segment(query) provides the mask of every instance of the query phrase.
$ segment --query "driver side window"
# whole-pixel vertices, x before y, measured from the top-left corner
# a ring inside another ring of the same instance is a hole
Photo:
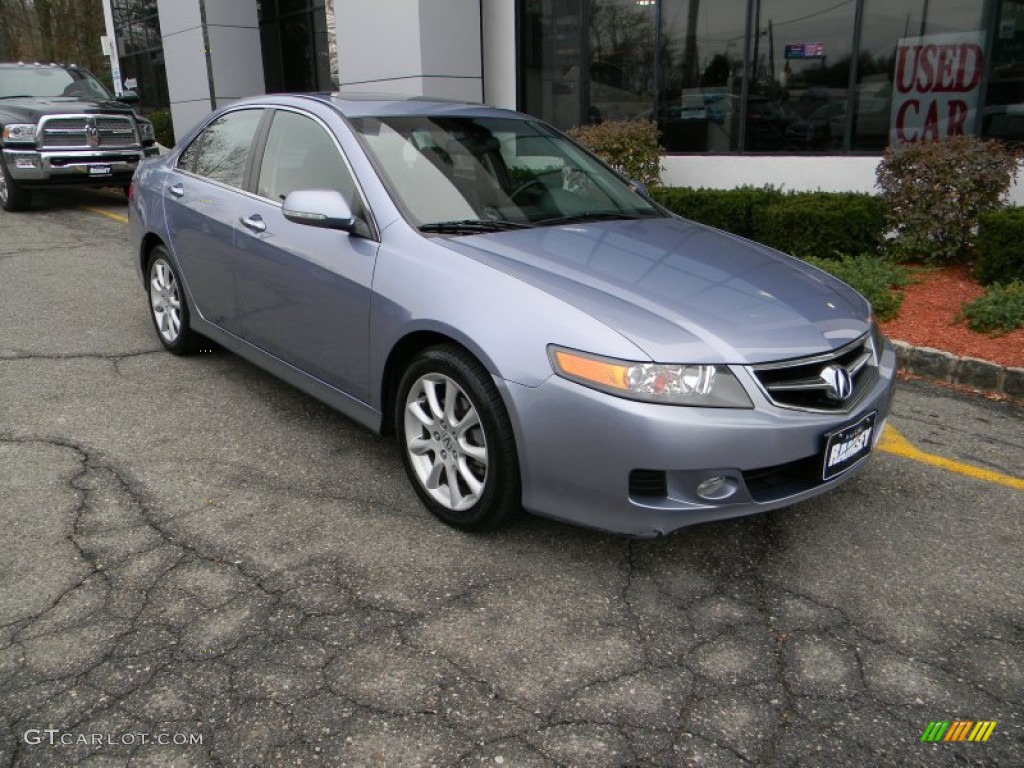
[[[325,189],[338,191],[345,199],[357,219],[356,233],[368,237],[370,233],[365,209],[351,173],[337,146],[325,129],[312,118],[285,110],[278,110],[273,117],[258,175],[257,194],[279,203],[290,193],[296,190],[308,190]]]

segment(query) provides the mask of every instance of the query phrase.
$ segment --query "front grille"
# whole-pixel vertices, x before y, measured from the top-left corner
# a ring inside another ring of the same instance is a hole
[[[132,147],[138,144],[134,123],[131,118],[112,116],[76,116],[45,119],[42,126],[41,139],[43,149],[76,147],[85,149],[102,148],[106,149]],[[92,144],[89,140],[89,125],[95,125],[96,136]]]
[[[765,394],[772,403],[781,407],[813,411],[845,411],[850,409],[872,385],[878,376],[876,353],[869,334],[865,335],[858,340],[831,353],[781,362],[751,366],[750,369]],[[827,369],[833,366],[840,368],[848,374],[851,390],[841,398],[828,379]]]

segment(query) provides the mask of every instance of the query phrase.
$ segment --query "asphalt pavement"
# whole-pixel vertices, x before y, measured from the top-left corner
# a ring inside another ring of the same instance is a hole
[[[160,350],[127,246],[124,199],[112,191],[41,195],[32,212],[0,218],[0,766],[901,766],[1022,766],[1024,753],[1024,409],[919,383],[900,384],[891,425],[921,455],[880,451],[862,474],[829,496],[775,513],[691,528],[657,540],[630,540],[527,517],[497,534],[469,535],[444,527],[424,511],[404,478],[395,446],[221,349],[179,359]],[[987,741],[921,741],[931,722],[995,723]]]

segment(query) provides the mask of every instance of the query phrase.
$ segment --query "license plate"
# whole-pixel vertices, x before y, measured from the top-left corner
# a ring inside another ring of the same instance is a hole
[[[108,165],[93,165],[89,167],[89,176],[103,176],[111,174],[111,167]]]
[[[851,468],[870,453],[872,447],[876,416],[876,412],[871,412],[855,423],[826,435],[826,445],[824,454],[823,479],[828,480],[837,476]]]

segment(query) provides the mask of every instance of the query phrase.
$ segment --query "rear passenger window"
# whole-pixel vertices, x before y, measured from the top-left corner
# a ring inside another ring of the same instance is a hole
[[[204,177],[238,188],[242,188],[246,164],[253,141],[263,112],[260,108],[231,112],[213,121],[180,157],[178,166]]]

